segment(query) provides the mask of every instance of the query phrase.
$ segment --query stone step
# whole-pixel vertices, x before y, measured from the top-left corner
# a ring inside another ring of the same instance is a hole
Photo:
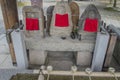
[[[47,65],[51,65],[53,68],[53,70],[62,70],[66,71],[71,69],[71,65],[72,66],[75,64],[71,61],[49,61]],[[64,64],[64,65],[63,66],[63,64]]]
[[[49,51],[48,53],[48,57],[53,58],[73,58],[73,56],[75,52],[70,51],[72,52],[68,51]]]
[[[63,58],[59,57],[61,58],[57,57],[55,58],[48,58],[49,61],[73,61],[73,58]]]
[[[73,53],[74,53],[76,52],[71,52],[61,51],[63,52],[59,51],[55,51],[57,52],[48,52],[47,60],[46,61],[46,65],[48,66],[49,65],[53,66],[53,69],[56,70],[69,70],[72,68],[70,67],[76,64],[75,60],[76,60]],[[63,66],[63,64],[64,64],[64,65]]]

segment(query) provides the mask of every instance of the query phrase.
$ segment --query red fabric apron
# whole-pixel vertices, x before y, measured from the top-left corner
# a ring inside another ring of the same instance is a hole
[[[39,30],[39,21],[36,17],[36,19],[30,18],[26,18],[26,30],[32,31],[35,30]]]
[[[86,18],[84,27],[84,31],[93,32],[97,32],[98,30],[98,20],[96,19],[92,19]]]
[[[56,14],[55,17],[55,26],[58,27],[68,27],[69,25],[69,23],[68,14],[60,15],[62,14]]]

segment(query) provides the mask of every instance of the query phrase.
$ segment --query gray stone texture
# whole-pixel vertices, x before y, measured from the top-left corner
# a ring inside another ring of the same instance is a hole
[[[86,19],[86,18],[97,19],[98,19],[99,22],[98,25],[99,23],[98,28],[100,27],[101,16],[97,8],[94,4],[89,4],[91,5],[88,5],[84,12],[82,14],[80,18],[79,22],[78,26],[79,24],[79,29],[80,31],[84,29],[84,23]]]
[[[71,30],[72,32],[72,25],[73,27],[71,16],[71,11],[69,6],[67,2],[62,1],[58,1],[55,6],[53,12],[52,20],[51,21],[51,25],[50,32],[51,36],[57,36],[62,37],[66,37],[70,36]],[[68,20],[69,24],[68,22],[69,25],[66,27],[60,27],[55,25],[55,19],[56,21],[55,17],[56,19],[56,14],[65,15],[63,14],[68,14]]]
[[[36,6],[27,6],[23,7],[22,13],[23,13],[24,30],[25,36],[26,38],[30,38],[30,37],[34,39],[37,37],[43,37],[45,35],[44,32],[44,18],[43,14],[44,14],[42,9]],[[26,30],[26,18],[37,18],[39,21],[39,30],[36,30],[32,31]]]

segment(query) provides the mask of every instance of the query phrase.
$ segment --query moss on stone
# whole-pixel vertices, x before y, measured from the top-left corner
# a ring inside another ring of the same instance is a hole
[[[17,3],[18,7],[22,7],[25,6],[30,5],[30,2],[24,2],[18,1]]]
[[[104,10],[111,11],[119,12],[116,10],[112,7],[107,7],[105,8],[104,9]]]
[[[36,74],[16,74],[18,75],[14,75],[10,80],[38,80],[38,76],[40,75]]]
[[[36,74],[16,74],[18,75],[14,75],[10,80],[38,80],[38,76],[40,75]],[[72,76],[64,76],[60,75],[62,76],[54,75],[50,75],[49,80],[72,80]],[[92,77],[91,76],[92,80],[115,80],[115,78],[113,77]],[[75,80],[89,80],[88,76],[75,76]],[[47,75],[45,75],[45,79],[43,80],[47,80]],[[117,79],[120,80],[120,78]]]

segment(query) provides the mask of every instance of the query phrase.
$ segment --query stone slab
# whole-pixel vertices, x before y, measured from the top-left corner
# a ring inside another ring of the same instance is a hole
[[[95,44],[95,40],[84,40],[78,41],[80,40],[74,40],[68,37],[67,39],[63,40],[61,38],[57,37],[50,37],[46,38],[41,38],[37,40],[33,40],[32,38],[26,38],[25,42],[26,40],[26,43],[27,49],[34,50],[39,50],[46,51],[44,50],[53,51],[86,51],[93,52]]]
[[[90,66],[92,59],[92,53],[90,52],[80,52],[80,50],[77,54],[77,60],[76,58],[77,64],[77,65],[82,66],[86,66],[90,67]]]
[[[29,52],[30,64],[38,65],[42,65],[46,63],[45,62],[47,56],[47,52],[46,51],[34,50],[30,50]]]

